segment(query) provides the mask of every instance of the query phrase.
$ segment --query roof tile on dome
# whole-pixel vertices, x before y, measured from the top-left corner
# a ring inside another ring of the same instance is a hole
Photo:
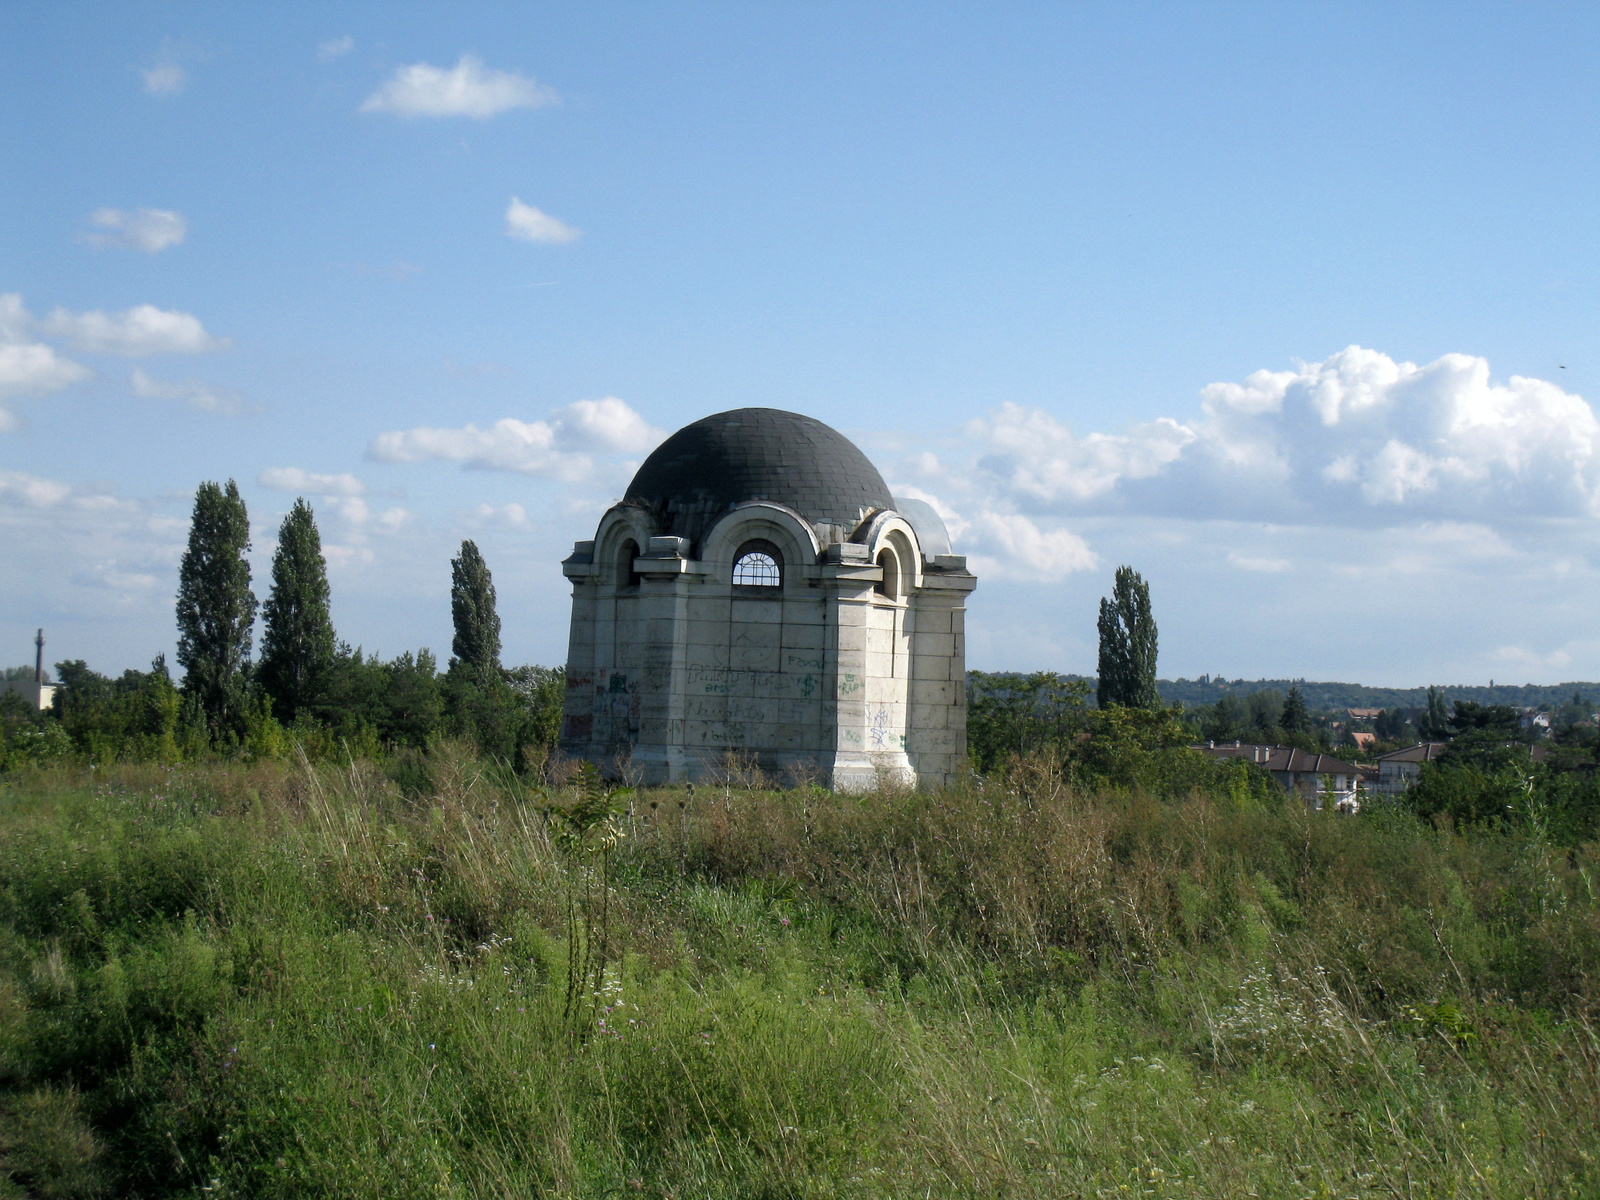
[[[720,514],[740,503],[763,500],[786,505],[817,525],[834,525],[853,530],[867,511],[892,507],[893,501],[880,473],[856,446],[836,430],[812,418],[776,409],[746,408],[711,415],[678,430],[649,455],[631,482],[623,501],[652,509],[666,533],[698,540]]]

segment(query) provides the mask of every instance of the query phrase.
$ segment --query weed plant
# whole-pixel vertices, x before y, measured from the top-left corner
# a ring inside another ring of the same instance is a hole
[[[836,796],[811,786],[641,791],[619,798],[581,774],[545,791],[450,746],[388,762],[50,768],[9,775],[0,792],[0,1196],[493,1197],[1570,1197],[1600,1193],[1599,852],[1551,846],[1536,829],[1461,832],[1388,809],[1342,818],[1239,784],[1163,799],[1135,790],[1078,790],[1050,758],[1019,761],[1007,776],[930,792]]]

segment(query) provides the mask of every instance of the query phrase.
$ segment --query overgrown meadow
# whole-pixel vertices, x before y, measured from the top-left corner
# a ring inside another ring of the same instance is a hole
[[[449,745],[383,762],[54,766],[13,773],[0,784],[0,1147],[11,1196],[734,1197],[843,1196],[1564,1197],[1600,1193],[1600,1046],[1596,1039],[1600,853],[1556,846],[1524,828],[1458,833],[1400,812],[1324,815],[1257,785],[1190,789],[1180,795],[1072,788],[1048,760],[940,792],[843,796],[731,775],[725,786],[618,794],[586,774],[541,788]]]

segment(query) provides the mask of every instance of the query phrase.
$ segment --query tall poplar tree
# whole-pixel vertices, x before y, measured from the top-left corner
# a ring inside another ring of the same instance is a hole
[[[263,608],[264,624],[258,678],[282,719],[292,721],[297,714],[322,697],[335,661],[335,636],[329,612],[329,585],[313,509],[300,497],[282,522],[273,561],[271,590]]]
[[[251,570],[244,556],[250,545],[247,510],[234,481],[230,479],[225,488],[207,480],[197,490],[187,548],[181,560],[176,610],[179,635],[177,659],[185,672],[183,691],[199,705],[213,736],[226,731],[243,732],[246,682],[257,602],[250,586]]]
[[[1426,740],[1448,740],[1451,736],[1450,715],[1444,694],[1435,686],[1430,685],[1428,689],[1426,709],[1418,721],[1419,734]]]
[[[1280,720],[1281,726],[1290,735],[1306,733],[1310,731],[1311,723],[1310,715],[1301,690],[1298,684],[1293,684],[1289,691]]]
[[[451,610],[454,628],[451,667],[465,666],[486,677],[500,668],[500,620],[497,614],[495,591],[489,570],[474,542],[467,540],[462,543],[459,556],[452,560]]]
[[[1118,705],[1133,708],[1159,708],[1161,703],[1156,686],[1157,631],[1151,610],[1147,583],[1130,566],[1120,566],[1116,572],[1112,598],[1101,600],[1098,620],[1099,648],[1097,701],[1102,708]]]

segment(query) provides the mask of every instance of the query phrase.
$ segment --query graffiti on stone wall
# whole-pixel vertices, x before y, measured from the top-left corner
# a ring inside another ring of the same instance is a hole
[[[592,741],[611,746],[635,745],[639,740],[640,716],[640,699],[637,682],[631,682],[627,672],[601,669],[594,678],[594,717],[590,736]]]
[[[868,730],[871,749],[890,749],[893,745],[893,731],[891,725],[891,717],[887,707],[881,705],[871,710]]]

